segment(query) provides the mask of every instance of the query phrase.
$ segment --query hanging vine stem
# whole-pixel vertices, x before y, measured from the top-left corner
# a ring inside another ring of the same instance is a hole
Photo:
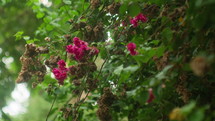
[[[54,105],[57,98],[57,95],[55,95],[55,97],[53,101],[50,109],[47,115],[46,120],[47,121],[48,121],[48,118]]]
[[[77,113],[82,103],[85,101],[88,96],[90,92],[89,89],[86,95],[81,102],[83,102],[77,106],[76,111]],[[77,121],[78,116],[78,112],[76,115],[75,113],[75,117],[74,121]],[[82,91],[82,93],[83,93],[83,92]],[[81,95],[82,95],[82,94],[81,93]]]
[[[89,96],[90,90],[88,90],[85,96],[82,100],[81,99],[81,97],[84,91],[84,88],[79,96],[78,101],[76,102],[80,102],[80,99],[81,101],[80,105],[79,103],[78,106],[76,108],[75,112],[78,112],[79,109],[81,105],[87,98]],[[99,73],[96,78],[96,81],[100,75],[103,68],[105,64],[109,58],[108,56],[103,63],[99,71]],[[78,115],[78,114],[79,113],[75,114],[75,119],[72,121],[77,121]],[[94,62],[96,60],[95,58]]]
[[[109,58],[110,57],[107,57],[102,65],[100,69],[99,74],[98,74],[96,79],[98,79],[98,78],[100,75],[103,68],[105,64]]]
[[[46,121],[48,121],[48,118],[55,103],[57,98],[57,97],[56,93],[55,96],[51,106],[46,118]],[[60,88],[60,85],[57,87]]]

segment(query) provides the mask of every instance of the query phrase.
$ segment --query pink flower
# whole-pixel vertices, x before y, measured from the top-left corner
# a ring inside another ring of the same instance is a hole
[[[137,27],[138,25],[138,20],[135,18],[134,18],[130,20],[130,23],[134,26],[132,27]]]
[[[78,37],[74,37],[73,40],[74,45],[78,47],[82,46],[81,45],[81,41]]]
[[[133,26],[133,27],[137,27],[138,25],[139,20],[140,21],[144,23],[147,22],[148,18],[144,15],[141,13],[139,13],[136,17],[131,19],[130,22]]]
[[[151,87],[148,91],[149,95],[149,97],[147,101],[147,103],[151,103],[155,98],[154,94],[153,93],[153,89]]]
[[[143,23],[147,22],[148,18],[144,15],[142,13],[138,14],[135,18],[139,21],[142,21]]]
[[[55,76],[56,80],[57,79],[59,84],[62,85],[64,84],[64,81],[67,77],[67,72],[57,68],[54,68],[52,71]]]
[[[85,50],[83,51],[89,50],[88,43],[86,44],[87,43],[83,43],[80,48],[82,48],[82,50]]]
[[[70,69],[66,68],[66,64],[64,60],[60,60],[56,63],[58,64],[58,68],[54,68],[52,71],[55,77],[58,81],[59,84],[62,85],[64,84],[64,81],[67,77],[67,71]]]
[[[136,44],[131,42],[131,43],[128,44],[127,47],[128,50],[131,51],[135,49],[136,49]]]
[[[73,40],[74,45],[70,45],[66,46],[66,51],[69,53],[73,54],[76,60],[81,60],[85,54],[85,50],[86,51],[90,49],[88,46],[88,43],[79,39],[78,37],[74,37]]]
[[[66,51],[69,53],[73,53],[74,52],[74,48],[73,45],[67,45],[66,47]]]
[[[60,66],[65,67],[66,65],[65,61],[64,60],[60,60],[57,62],[58,66]]]
[[[139,53],[135,50],[136,48],[136,44],[131,42],[131,44],[130,42],[127,46],[128,51],[130,51],[130,54],[133,56],[138,54]]]
[[[57,64],[58,64],[58,68],[63,71],[67,71],[69,70],[65,67],[66,65],[66,64],[64,60],[59,60]]]
[[[74,37],[73,40],[74,45],[78,47],[85,47],[85,49],[88,45],[88,43],[81,40],[77,37]]]
[[[134,50],[129,52],[131,53],[130,54],[133,56],[138,54],[138,52]]]
[[[77,37],[74,37],[73,40],[73,42],[81,40]]]
[[[76,49],[75,53],[74,51],[75,59],[77,60],[81,60],[84,55],[84,51],[83,48],[80,48]]]

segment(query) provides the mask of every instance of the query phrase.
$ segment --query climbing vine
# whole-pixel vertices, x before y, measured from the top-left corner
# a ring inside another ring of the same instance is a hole
[[[136,0],[132,1],[128,0],[123,1],[117,0],[80,0],[75,1],[65,0],[54,0],[53,5],[49,8],[38,4],[34,1],[28,3],[37,14],[38,18],[44,21],[36,32],[37,36],[41,36],[45,38],[44,40],[32,39],[26,39],[26,51],[20,59],[22,63],[22,68],[16,81],[18,83],[25,82],[32,83],[32,87],[43,92],[42,96],[53,104],[47,114],[46,120],[63,120],[74,121],[83,120],[120,121],[124,120],[135,121],[165,121],[169,120],[186,121],[211,121],[215,119],[215,87],[214,77],[215,41],[214,27],[215,19],[213,6],[215,5],[214,0],[182,0],[178,1],[166,0]]]

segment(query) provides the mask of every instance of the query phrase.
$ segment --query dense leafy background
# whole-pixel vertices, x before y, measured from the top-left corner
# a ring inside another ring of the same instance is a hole
[[[1,25],[0,42],[2,51],[1,55],[1,59],[9,57],[15,58],[11,68],[7,68],[5,63],[1,62],[1,83],[0,94],[3,101],[0,106],[5,106],[5,100],[10,94],[15,84],[13,80],[17,75],[21,65],[19,59],[24,50],[24,43],[28,44],[33,43],[39,46],[44,46],[49,47],[49,53],[37,56],[45,60],[49,59],[51,55],[57,55],[66,61],[68,65],[77,65],[77,62],[68,58],[65,48],[66,45],[70,44],[73,37],[78,37],[88,42],[90,46],[96,46],[100,51],[98,58],[94,57],[90,62],[96,59],[97,71],[91,73],[86,66],[86,76],[98,80],[97,84],[97,88],[90,92],[85,101],[81,100],[76,101],[81,93],[73,93],[78,90],[83,90],[88,93],[86,77],[79,80],[82,82],[81,86],[75,87],[72,76],[65,80],[65,84],[59,87],[57,81],[51,77],[51,70],[48,71],[43,82],[39,83],[33,78],[27,82],[29,86],[33,83],[38,83],[37,87],[31,91],[34,96],[30,102],[29,111],[25,116],[15,117],[15,120],[33,120],[27,117],[35,112],[39,115],[35,120],[44,120],[48,117],[49,120],[72,120],[77,119],[82,121],[87,120],[94,121],[99,119],[96,114],[99,107],[98,101],[105,93],[104,88],[110,88],[115,98],[112,103],[108,108],[113,120],[148,121],[155,121],[159,120],[164,121],[170,120],[187,121],[211,121],[215,119],[215,91],[214,62],[215,42],[214,38],[215,22],[214,10],[215,0],[183,0],[179,1],[169,0],[100,0],[98,5],[96,0],[53,0],[51,6],[46,6],[38,2],[38,0],[33,0],[24,2],[12,1],[2,1],[0,9],[1,13]],[[139,23],[139,26],[135,28],[129,22],[131,18],[136,16],[140,13],[145,14],[149,20],[145,23]],[[135,43],[137,46],[138,55],[131,56],[127,50],[126,45],[131,42]],[[151,103],[146,103],[149,96],[148,91],[152,87],[155,98]],[[41,100],[41,107],[32,107],[31,104],[35,104],[34,99]],[[47,115],[52,104],[55,104],[48,116]],[[45,41],[44,37],[49,37],[50,41]],[[45,102],[39,97],[43,97],[47,102]],[[121,24],[123,21],[126,25]]]

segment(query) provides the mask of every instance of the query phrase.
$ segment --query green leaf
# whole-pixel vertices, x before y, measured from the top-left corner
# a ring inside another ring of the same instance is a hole
[[[167,73],[173,66],[174,65],[169,65],[167,66],[159,73],[155,76],[158,80],[161,80],[167,78]]]
[[[63,0],[64,3],[70,5],[72,2],[69,0]]]
[[[34,40],[26,40],[27,45],[28,44],[30,44],[34,43]]]
[[[56,5],[62,4],[61,3],[61,1],[63,0],[55,0],[54,3]]]
[[[189,117],[190,121],[203,121],[204,115],[204,110],[197,110],[193,113],[191,113],[193,114]]]
[[[126,81],[130,76],[132,74],[129,72],[122,71],[121,76],[120,74],[119,84]]]
[[[132,73],[136,71],[138,68],[139,70],[139,66],[137,65],[132,65],[134,66],[129,66],[123,69],[123,71]]]
[[[124,3],[124,4],[120,6],[119,11],[120,15],[124,15],[126,13],[128,6],[128,4]]]
[[[133,17],[139,14],[141,10],[139,5],[136,3],[132,3],[134,4],[129,5],[128,10],[128,14]]]
[[[165,28],[162,32],[161,34],[163,39],[163,41],[166,45],[167,44],[171,41],[169,40],[172,40],[173,36],[173,33],[171,29],[169,28]]]
[[[27,41],[28,40],[31,38],[28,36],[23,36],[23,39]]]
[[[121,65],[115,68],[117,69],[114,70],[114,74],[119,75],[120,75],[123,69],[123,65]]]
[[[134,99],[138,101],[141,105],[145,105],[146,102],[149,96],[148,97],[148,92],[147,91],[143,91],[142,89],[137,91],[138,92],[135,96]]]
[[[196,104],[195,102],[192,102],[188,104],[181,108],[181,110],[184,115],[189,115],[187,114],[191,113],[191,111],[195,108]]]
[[[14,36],[16,37],[16,40],[18,40],[22,39],[22,37],[24,33],[23,31],[21,31],[17,32]]]
[[[39,19],[43,17],[45,14],[41,12],[40,12],[38,13],[37,13],[36,17]]]
[[[46,27],[47,30],[49,31],[53,30],[54,27],[52,25],[48,24]]]

